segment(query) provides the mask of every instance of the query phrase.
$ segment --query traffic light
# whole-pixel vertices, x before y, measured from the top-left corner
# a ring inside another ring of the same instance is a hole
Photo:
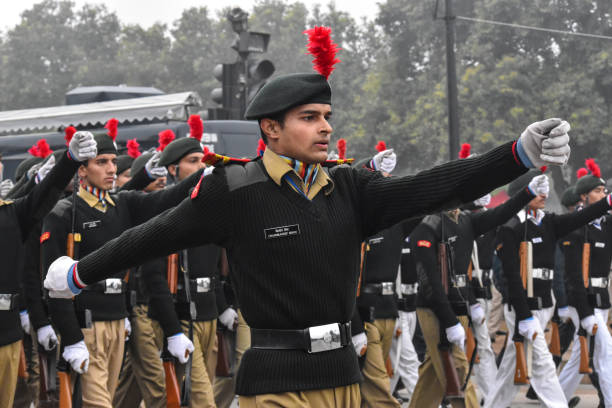
[[[240,62],[217,64],[213,70],[214,77],[221,82],[221,88],[215,88],[211,93],[211,99],[221,106],[222,111],[216,110],[216,117],[228,119],[242,119],[242,106],[244,106],[244,91],[246,84],[246,80],[241,69],[243,65]]]
[[[248,87],[247,106],[257,93],[264,85],[269,77],[274,73],[275,69],[274,64],[269,60],[265,59],[263,60],[249,60],[247,70],[248,78],[247,83]]]

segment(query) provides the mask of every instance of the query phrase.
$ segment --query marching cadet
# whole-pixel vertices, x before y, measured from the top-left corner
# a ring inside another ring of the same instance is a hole
[[[607,201],[603,200],[578,213],[559,215],[544,212],[547,194],[542,194],[533,199],[527,207],[527,211],[522,210],[498,230],[498,253],[502,262],[508,288],[504,311],[509,334],[502,361],[499,367],[496,381],[484,406],[491,407],[508,406],[519,388],[513,381],[516,364],[516,350],[515,343],[521,335],[527,342],[525,348],[532,348],[533,364],[530,383],[541,402],[548,407],[567,407],[567,402],[557,377],[555,365],[545,340],[544,331],[553,314],[554,308],[551,285],[553,277],[554,258],[557,239],[605,213],[610,207]],[[521,278],[519,248],[522,241],[532,241],[533,249],[532,267],[533,269],[533,298],[528,298]],[[529,176],[523,176],[510,184],[509,192],[519,191],[526,188]]]
[[[287,406],[358,406],[360,373],[350,334],[350,320],[355,308],[361,241],[403,220],[468,202],[524,173],[528,167],[565,163],[569,152],[569,125],[557,118],[531,124],[517,141],[510,142],[476,158],[450,162],[413,176],[385,178],[380,172],[340,165],[327,171],[319,164],[326,161],[331,132],[331,89],[327,80],[335,62],[336,45],[331,41],[329,27],[316,27],[307,31],[318,74],[307,73],[279,76],[265,84],[247,108],[246,118],[258,120],[267,148],[262,159],[246,162],[221,158],[213,172],[203,176],[189,198],[173,209],[123,234],[77,262],[68,257],[59,258],[48,270],[45,285],[53,296],[68,298],[94,283],[128,267],[186,248],[212,243],[227,248],[230,270],[245,320],[251,328],[251,347],[243,356],[236,382],[241,408],[272,405]]]
[[[40,182],[27,194],[14,200],[0,201],[0,222],[3,259],[3,272],[0,276],[0,407],[12,407],[22,344],[21,340],[23,335],[20,319],[19,294],[24,259],[23,244],[34,227],[56,203],[65,187],[78,167],[78,162],[96,156],[96,144],[91,136],[84,135],[73,139],[67,152],[57,161],[49,159],[46,165],[40,168],[35,176]]]
[[[609,275],[612,258],[612,228],[610,224],[611,216],[607,214],[591,221],[562,240],[562,245],[565,256],[565,278],[569,304],[569,315],[576,328],[582,328],[590,341],[588,345],[592,374],[591,381],[598,390],[600,400],[599,407],[612,407],[612,338],[606,326],[610,307],[609,289]],[[607,193],[604,181],[601,177],[599,166],[590,158],[586,163],[592,173],[579,178],[575,186],[575,192],[580,198],[587,210],[605,197]],[[586,358],[581,353],[580,331],[576,330],[570,359],[560,373],[559,380],[567,399],[570,400],[575,392],[583,376],[581,368],[581,358]],[[585,265],[582,260],[588,260]]]
[[[72,197],[60,201],[44,220],[41,239],[43,268],[49,265],[53,259],[67,252],[66,243],[70,233],[80,234],[80,241],[75,242],[75,256],[86,255],[130,227],[144,221],[177,204],[184,198],[197,179],[197,175],[174,188],[146,194],[138,191],[123,191],[116,194],[109,194],[115,180],[117,151],[114,139],[116,135],[116,121],[112,119],[107,123],[108,133],[94,136],[99,150],[96,157],[83,162],[77,172],[82,183]],[[62,356],[76,373],[82,374],[83,406],[111,407],[122,361],[125,339],[131,329],[127,318],[125,270],[114,271],[111,278],[99,281],[73,300],[49,299],[48,306],[53,323],[61,336],[63,351]],[[145,169],[151,179],[165,175],[165,169],[156,165],[159,159],[156,155],[146,163]]]
[[[474,323],[482,326],[485,316],[484,308],[476,300],[470,288],[470,268],[475,238],[505,222],[538,193],[548,188],[546,176],[539,176],[532,179],[528,188],[514,195],[505,203],[492,210],[476,213],[463,212],[458,209],[426,217],[410,236],[413,254],[419,280],[419,292],[417,298],[417,315],[427,346],[427,351],[424,362],[419,368],[419,377],[410,403],[410,407],[437,407],[445,396],[445,388],[450,380],[445,374],[443,356],[438,347],[450,347],[459,380],[465,383],[465,402],[457,398],[451,399],[453,406],[479,407],[475,388],[469,378],[470,373],[475,356],[471,356],[471,362],[466,359],[464,343],[466,336],[469,315]],[[439,268],[438,262],[444,263],[446,271]],[[444,246],[446,255],[438,248],[439,244]]]

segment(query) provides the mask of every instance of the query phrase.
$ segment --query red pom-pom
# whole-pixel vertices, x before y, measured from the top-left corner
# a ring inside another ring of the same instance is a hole
[[[263,155],[265,151],[267,146],[266,145],[262,138],[260,138],[258,142],[257,151],[257,155],[261,157],[263,157]]]
[[[601,178],[601,172],[599,167],[595,161],[594,159],[590,158],[591,159],[586,159],[585,163],[588,169],[594,177]]]
[[[346,140],[342,138],[338,140],[336,145],[338,152],[339,159],[345,159],[346,157],[346,149],[347,147]]]
[[[173,131],[171,129],[168,129],[161,131],[158,136],[158,145],[159,145],[157,149],[159,151],[163,151],[169,143],[170,143],[175,139],[175,135]]]
[[[127,141],[127,154],[131,157],[135,159],[141,155],[141,153],[139,149],[139,144],[136,139],[131,139]]]
[[[210,149],[206,146],[204,146],[203,149],[203,154],[206,155],[209,153],[210,153]]]
[[[190,129],[190,137],[195,139],[199,141],[201,141],[203,134],[203,122],[200,116],[198,115],[191,115],[187,121],[189,125]]]
[[[547,166],[541,166],[540,169],[541,172],[544,173],[546,172],[547,168]]]
[[[379,141],[376,146],[376,150],[379,152],[381,152],[385,150],[387,150],[386,143],[383,141]]]
[[[471,146],[469,143],[465,143],[461,145],[461,148],[459,154],[459,158],[462,159],[468,158],[470,154],[471,150]]]
[[[74,134],[78,130],[73,126],[67,126],[69,127],[65,128],[65,137],[66,145],[70,145],[69,144]]]
[[[581,168],[577,170],[577,174],[576,174],[578,179],[579,179],[587,175],[588,174],[588,170],[585,168]]]
[[[118,125],[119,121],[115,118],[110,118],[107,122],[104,127],[108,130],[107,135],[114,141],[115,141],[118,133]]]
[[[308,35],[308,41],[307,48],[309,54],[314,56],[313,63],[314,69],[327,79],[334,69],[334,65],[341,61],[335,57],[337,52],[340,48],[331,40],[331,28],[315,26],[314,28],[304,31],[304,33]]]
[[[37,145],[33,145],[28,149],[28,153],[31,155],[35,157],[40,157]]]
[[[40,139],[37,143],[37,148],[39,153],[38,157],[45,158],[54,152],[50,149],[50,147],[46,139]]]

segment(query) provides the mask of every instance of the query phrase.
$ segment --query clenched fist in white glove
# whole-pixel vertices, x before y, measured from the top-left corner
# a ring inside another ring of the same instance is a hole
[[[74,281],[79,282],[77,267],[78,262],[67,256],[62,256],[54,261],[49,267],[44,283],[44,287],[49,290],[49,296],[52,298],[64,298],[69,299],[81,292],[81,288],[78,287]],[[83,283],[81,287],[85,286]]]
[[[465,351],[465,331],[461,323],[457,323],[456,325],[449,327],[445,329],[446,335],[449,342],[458,346],[461,350]]]
[[[158,151],[154,153],[150,159],[146,162],[145,167],[147,174],[150,178],[154,180],[162,177],[166,177],[168,173],[165,167],[159,165],[159,161],[162,153]]]
[[[538,332],[537,332],[539,324],[533,316],[529,317],[529,318],[519,321],[519,325],[518,330],[519,330],[519,334],[528,340],[531,341],[535,340],[536,336],[537,336]]]
[[[175,335],[174,335],[167,338],[168,350],[172,355],[178,359],[180,363],[185,364],[188,360],[189,354],[195,350],[193,344],[185,334],[180,333]]]
[[[364,356],[367,350],[367,337],[365,332],[363,332],[356,335],[352,336],[352,342],[356,353],[359,357]]]
[[[35,177],[35,181],[37,184],[41,182],[49,173],[55,165],[55,156],[51,155],[41,166],[36,173]]]
[[[58,341],[55,333],[51,325],[45,325],[37,330],[37,337],[38,343],[47,351],[49,351],[56,347]]]
[[[569,137],[568,133],[570,129],[569,123],[557,118],[554,118],[530,124],[521,135],[517,143],[517,152],[523,164],[527,167],[540,167],[548,165],[561,165],[566,164],[570,156]]]
[[[528,184],[528,188],[533,195],[537,196],[541,196],[548,197],[549,193],[549,184],[548,177],[543,174],[534,177]]]
[[[581,318],[580,324],[585,331],[586,331],[588,335],[593,335],[596,330],[597,325],[596,323],[596,319],[594,315],[590,315],[586,317],[582,319]]]
[[[14,182],[10,179],[6,179],[1,182],[0,183],[0,198],[5,198],[13,187],[14,187]]]
[[[74,371],[80,374],[84,374],[88,370],[89,362],[89,353],[87,348],[83,340],[76,343],[65,347],[64,351],[62,354],[63,358],[69,363]]]
[[[73,135],[68,148],[70,157],[75,161],[80,162],[95,158],[97,155],[97,144],[92,133],[87,131],[78,131]]]
[[[238,319],[238,315],[236,311],[232,308],[228,307],[218,318],[221,323],[230,330],[234,331],[234,328],[237,323]]]
[[[485,207],[490,204],[491,199],[491,195],[490,194],[486,194],[486,195],[478,199],[473,202],[476,207]]]
[[[567,306],[563,307],[559,307],[558,310],[558,314],[560,319],[564,322],[566,322],[569,318],[570,320],[570,314],[569,307]]]
[[[387,173],[391,173],[394,169],[396,165],[396,155],[392,149],[388,149],[378,153],[372,158],[371,163],[372,169],[382,171]]]
[[[485,317],[485,312],[481,305],[479,303],[475,303],[475,304],[470,306],[470,314],[472,321],[476,324],[480,325],[484,323]]]
[[[29,315],[27,311],[28,310],[22,310],[20,313],[20,319],[22,328],[25,333],[28,334],[30,333],[31,324],[30,323]]]

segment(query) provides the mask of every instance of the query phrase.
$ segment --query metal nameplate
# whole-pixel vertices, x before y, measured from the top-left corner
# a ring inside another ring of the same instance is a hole
[[[278,227],[269,228],[264,230],[264,235],[266,240],[296,236],[300,234],[299,224],[293,224],[295,225],[290,225]]]
[[[325,325],[312,327],[308,328],[310,339],[310,346],[308,352],[311,353],[315,353],[337,349],[342,347],[341,342],[340,328],[338,323],[333,323]]]
[[[393,282],[383,282],[381,283],[382,289],[381,294],[384,295],[392,295],[395,293],[394,286]]]

